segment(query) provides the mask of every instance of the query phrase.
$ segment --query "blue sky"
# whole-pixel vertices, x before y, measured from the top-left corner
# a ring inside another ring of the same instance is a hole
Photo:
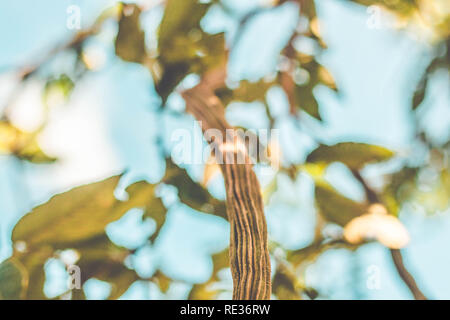
[[[26,165],[23,169],[12,159],[0,156],[0,261],[11,254],[9,234],[14,223],[31,207],[46,200],[53,194],[83,183],[95,181],[127,169],[122,185],[141,178],[156,183],[163,174],[164,165],[154,143],[160,126],[154,112],[159,103],[150,75],[140,66],[123,62],[113,56],[112,42],[116,29],[111,24],[90,45],[103,49],[106,56],[105,68],[86,76],[78,84],[68,105],[53,112],[49,127],[41,138],[44,149],[55,153],[63,159],[62,163],[51,166]],[[315,92],[325,124],[320,126],[313,119],[306,119],[307,126],[299,129],[284,115],[278,123],[285,157],[294,162],[302,161],[316,145],[304,130],[310,130],[324,142],[359,141],[383,145],[408,156],[416,151],[411,143],[413,132],[410,126],[409,101],[416,82],[430,57],[428,46],[407,34],[389,29],[369,29],[366,24],[369,15],[364,7],[329,0],[318,2],[318,16],[323,20],[322,31],[328,47],[320,61],[332,72],[341,91],[339,96],[324,87]],[[212,266],[208,255],[226,247],[228,240],[228,224],[218,218],[201,214],[178,203],[169,210],[167,222],[156,245],[142,248],[132,259],[141,275],[149,275],[160,265],[168,275],[181,280],[199,282],[208,279]],[[48,0],[36,1],[17,0],[0,3],[0,69],[31,63],[73,33],[66,28],[67,7],[72,4],[80,5],[82,12],[82,26],[88,26],[102,9],[115,2],[108,0]],[[387,250],[377,243],[360,248],[354,255],[342,250],[329,251],[307,270],[307,283],[317,288],[329,298],[372,298],[401,299],[410,298],[409,293],[396,275]],[[442,254],[449,239],[450,218],[444,214],[428,217],[410,208],[400,216],[412,235],[412,242],[406,250],[405,259],[425,291],[435,298],[450,298],[449,255]],[[245,32],[244,39],[232,54],[229,67],[231,79],[256,79],[275,69],[274,59],[296,23],[296,7],[288,4],[254,19]],[[266,210],[271,239],[293,249],[306,245],[313,237],[314,212],[312,182],[305,176],[294,182],[280,178],[280,189]],[[432,81],[431,91],[436,93],[432,111],[427,113],[425,125],[431,134],[437,137],[448,134],[448,90],[445,76]],[[152,223],[138,224],[140,212],[135,210],[107,229],[114,242],[130,247],[137,246],[153,229]],[[258,128],[265,125],[263,105],[235,104],[227,112],[227,118],[232,124]],[[36,119],[30,105],[39,100],[39,83],[30,83],[18,107],[18,123],[26,127]],[[201,25],[211,32],[225,31],[230,42],[236,29],[235,22],[216,9],[208,13]],[[165,298],[154,288],[137,282],[123,298]],[[189,115],[178,119],[166,114],[163,121],[166,137],[179,127],[192,129],[193,120]],[[157,8],[142,18],[150,46],[162,12]],[[49,295],[56,294],[63,284],[60,266],[55,262],[47,267],[54,280],[45,287]],[[287,115],[287,102],[280,90],[272,89],[269,93],[270,108],[282,114]],[[374,264],[380,269],[381,290],[366,289],[367,269]],[[104,284],[92,282],[88,286],[89,298],[102,298],[108,289]],[[337,185],[349,174],[338,165],[328,171],[329,180]],[[244,13],[259,1],[230,0],[229,4]],[[170,298],[183,298],[189,288],[180,284],[169,291]],[[350,183],[339,184],[345,194],[357,198],[361,191]],[[11,76],[0,76],[0,102],[10,82]],[[223,186],[217,180],[210,190],[223,198]],[[193,177],[201,178],[202,166],[190,166],[189,171]],[[175,196],[172,189],[163,191],[165,203],[172,203]],[[175,95],[169,99],[169,108],[178,108],[181,101]],[[288,141],[299,141],[293,149]]]

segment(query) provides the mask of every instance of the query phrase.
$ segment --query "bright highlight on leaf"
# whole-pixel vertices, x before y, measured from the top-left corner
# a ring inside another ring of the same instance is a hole
[[[380,204],[372,204],[369,208],[367,213],[350,221],[344,228],[344,236],[347,241],[353,244],[357,244],[362,242],[365,240],[376,240],[391,249],[399,249],[405,247],[409,242],[410,238],[406,229],[398,218],[388,214],[385,207]]]
[[[20,130],[7,121],[0,121],[0,154],[11,154],[21,159],[36,163],[47,163],[54,162],[55,159],[45,154],[40,148],[37,141],[37,133],[27,132]]]

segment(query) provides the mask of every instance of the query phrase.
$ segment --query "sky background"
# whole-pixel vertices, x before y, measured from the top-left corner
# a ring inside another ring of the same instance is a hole
[[[167,113],[160,124],[155,113],[159,103],[150,74],[139,65],[123,62],[114,55],[113,40],[117,31],[113,24],[107,24],[103,31],[88,43],[89,48],[103,57],[104,65],[99,71],[89,73],[77,84],[68,104],[51,112],[49,124],[40,138],[42,149],[62,160],[50,166],[22,165],[10,157],[0,156],[0,262],[11,254],[10,231],[22,215],[55,194],[84,183],[93,182],[127,170],[120,186],[141,179],[157,183],[164,173],[164,162],[155,144],[158,130],[163,128],[168,151],[173,144],[169,137],[179,127],[200,133],[191,116],[175,117]],[[364,7],[337,0],[316,1],[321,30],[328,47],[319,60],[332,72],[340,89],[339,95],[324,87],[315,90],[324,124],[320,125],[310,117],[305,119],[305,126],[299,128],[288,116],[287,100],[279,88],[273,88],[268,94],[270,107],[281,119],[277,122],[285,161],[301,162],[317,144],[304,129],[323,142],[356,141],[377,144],[390,148],[407,157],[424,157],[416,145],[412,144],[413,132],[411,125],[410,98],[422,71],[430,59],[430,47],[412,35],[387,28],[373,29],[367,27],[369,14]],[[88,27],[102,10],[115,2],[111,0],[40,0],[17,0],[0,2],[0,106],[15,82],[13,72],[3,72],[34,62],[56,45],[71,37],[73,31],[66,29],[67,7],[73,4],[81,7],[82,27]],[[219,218],[203,214],[176,202],[176,192],[168,187],[160,191],[165,204],[175,203],[169,210],[166,224],[155,244],[142,247],[129,260],[141,275],[150,276],[159,265],[170,276],[186,282],[203,282],[209,278],[212,268],[210,254],[228,247],[229,224]],[[306,282],[328,298],[408,299],[411,294],[397,276],[387,249],[375,243],[361,247],[354,254],[342,249],[325,252],[306,272]],[[450,256],[446,247],[450,240],[450,220],[448,211],[427,217],[416,208],[405,208],[400,215],[413,240],[405,250],[404,258],[425,294],[433,298],[450,299]],[[289,3],[253,19],[232,55],[229,67],[229,80],[256,79],[275,70],[278,55],[296,24],[297,8]],[[312,180],[304,174],[295,183],[284,177],[279,178],[279,189],[266,209],[270,238],[290,249],[302,248],[312,240],[315,220]],[[448,137],[450,120],[448,78],[439,74],[432,78],[422,124],[436,141]],[[133,209],[119,221],[110,225],[106,231],[114,242],[132,248],[138,247],[153,231],[153,222],[139,223],[141,212]],[[41,81],[30,81],[15,104],[12,119],[21,129],[33,129],[42,118]],[[230,124],[263,129],[267,124],[263,104],[232,103],[226,114]],[[124,294],[123,299],[185,298],[190,286],[180,283],[171,287],[167,295],[161,294],[155,286],[137,282]],[[236,21],[213,7],[201,23],[207,32],[226,32],[227,41],[231,42],[236,31]],[[349,172],[336,163],[327,170],[328,180],[346,195],[354,199],[362,199],[363,191],[348,180]],[[55,296],[63,291],[65,284],[64,267],[54,260],[47,264],[48,281],[44,290],[48,296]],[[141,17],[149,47],[155,46],[155,33],[163,11],[157,8]],[[107,297],[108,284],[93,280],[87,283],[85,289],[89,298]],[[261,1],[255,0],[227,0],[228,4],[244,15]],[[366,285],[371,266],[377,266],[381,277],[381,289],[369,290]],[[60,55],[44,72],[60,72],[66,68],[70,55]],[[223,182],[219,178],[211,183],[210,191],[219,198],[224,198]],[[182,110],[183,103],[179,96],[173,95],[168,100],[169,109]],[[190,175],[201,179],[202,165],[187,165]],[[391,168],[378,167],[365,170],[369,178]],[[224,286],[231,286],[229,273],[224,273]],[[267,177],[260,176],[263,186]],[[307,50],[309,44],[300,44]]]

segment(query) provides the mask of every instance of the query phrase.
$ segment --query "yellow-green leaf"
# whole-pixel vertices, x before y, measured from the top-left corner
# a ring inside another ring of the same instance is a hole
[[[160,25],[158,43],[160,54],[164,55],[175,43],[179,39],[186,36],[194,29],[199,28],[199,24],[201,19],[205,14],[210,5],[206,3],[200,3],[196,0],[166,0],[166,6],[163,18]]]
[[[225,106],[232,101],[250,102],[259,101],[264,101],[267,92],[274,84],[273,82],[261,80],[255,82],[251,82],[247,80],[242,80],[237,88],[233,89],[225,88],[226,89],[220,88],[216,93],[224,104]]]
[[[318,120],[322,120],[319,112],[319,106],[317,101],[313,93],[313,86],[309,85],[302,86],[296,85],[294,93],[294,99],[296,106]]]
[[[82,284],[92,277],[110,283],[112,287],[109,299],[117,299],[128,289],[133,282],[139,279],[135,271],[128,268],[124,265],[125,259],[129,256],[130,252],[128,249],[118,246],[111,242],[107,236],[104,234],[86,242],[81,245],[74,248],[80,255],[80,259],[76,264],[80,267],[81,273],[81,282]]]
[[[114,176],[103,181],[82,186],[55,196],[46,203],[35,208],[18,222],[13,231],[12,238],[13,242],[24,241],[27,247],[33,247],[40,244],[55,245],[68,244],[87,239],[103,233],[106,225],[118,219],[130,209],[138,207],[145,207],[154,198],[154,186],[145,182],[137,182],[126,189],[129,197],[127,201],[116,200],[113,193],[121,176]]]
[[[383,147],[379,146],[362,143],[344,142],[332,146],[322,145],[309,154],[307,158],[307,162],[319,163],[320,162],[328,163],[337,162],[341,162],[348,166],[351,169],[357,170],[369,163],[386,161],[391,158],[394,154],[393,152]]]
[[[149,239],[153,242],[158,236],[161,229],[165,222],[166,218],[166,213],[167,211],[161,199],[157,197],[150,197],[146,206],[144,210],[143,218],[149,218],[153,219],[156,224],[155,230]]]
[[[65,74],[63,74],[57,78],[51,79],[47,82],[45,87],[43,96],[44,102],[48,105],[54,101],[60,102],[61,101],[63,102],[68,99],[75,85],[71,78]]]
[[[156,85],[156,89],[158,93],[164,101],[176,86],[184,77],[190,73],[202,74],[225,61],[226,55],[224,34],[220,33],[211,35],[203,31],[199,23],[211,4],[209,3],[201,3],[196,0],[168,0],[166,6],[163,18],[160,25],[158,43],[159,55],[158,60],[161,70],[161,74]]]
[[[198,211],[213,214],[221,217],[227,220],[226,206],[224,202],[215,198],[201,185],[192,180],[186,170],[176,166],[170,159],[166,163],[166,174],[164,179],[163,177],[163,182],[174,186],[178,188],[178,195],[181,202]]]
[[[123,4],[123,5],[119,22],[119,29],[115,44],[115,49],[116,55],[122,58],[123,60],[131,62],[142,63],[146,57],[145,34],[140,25],[140,18],[141,10],[136,4]]]
[[[16,300],[24,298],[25,293],[28,282],[28,274],[26,270],[22,264],[18,260],[11,258],[6,260],[0,264],[0,299],[9,300]]]
[[[272,291],[278,299],[283,300],[301,300],[301,297],[299,293],[299,282],[293,271],[288,268],[288,266],[281,263],[278,263],[276,271],[272,281]]]
[[[168,290],[173,280],[166,275],[160,270],[157,270],[153,276],[152,275],[151,280],[155,282],[158,286],[160,288],[161,292],[166,293]]]
[[[315,190],[315,200],[320,212],[325,219],[331,222],[344,226],[352,219],[366,213],[368,207],[366,204],[357,202],[347,198],[338,192],[330,185],[322,181],[316,181]]]

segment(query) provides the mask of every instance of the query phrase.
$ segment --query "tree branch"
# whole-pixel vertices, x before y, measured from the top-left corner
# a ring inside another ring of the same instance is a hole
[[[406,269],[400,249],[390,249],[391,255],[396,268],[399,275],[405,284],[406,284],[416,300],[428,300],[419,288],[414,278],[410,272]]]
[[[404,263],[401,251],[398,249],[390,249],[391,256],[398,274],[403,281],[407,286],[415,299],[418,300],[427,300],[427,299],[418,286],[413,276],[407,269]],[[352,170],[352,173],[356,179],[360,182],[364,189],[366,194],[367,200],[371,203],[381,203],[380,199],[376,193],[367,183],[358,170]]]

